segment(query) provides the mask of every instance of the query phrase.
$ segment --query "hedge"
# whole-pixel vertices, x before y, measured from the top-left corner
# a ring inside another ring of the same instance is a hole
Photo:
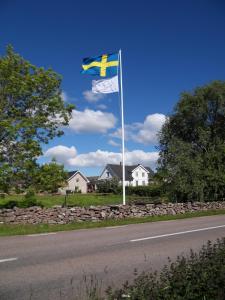
[[[127,186],[126,189],[126,194],[131,195],[136,195],[142,197],[160,197],[162,193],[161,186],[159,185],[150,185],[146,186],[134,186],[136,187],[131,186]]]

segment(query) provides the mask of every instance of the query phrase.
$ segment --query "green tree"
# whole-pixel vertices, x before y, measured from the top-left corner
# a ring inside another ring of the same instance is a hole
[[[99,180],[97,183],[97,189],[99,193],[110,193],[117,194],[121,193],[122,190],[118,180],[115,176],[114,178],[102,180]]]
[[[7,190],[19,184],[29,186],[36,171],[37,167],[36,158],[42,154],[41,144],[47,143],[55,137],[63,134],[62,126],[67,125],[71,116],[73,106],[64,102],[62,98],[60,86],[61,82],[61,77],[51,69],[46,70],[35,66],[14,52],[12,47],[8,46],[5,56],[0,57],[0,189]]]
[[[67,173],[64,169],[64,166],[62,165],[57,164],[55,160],[54,159],[48,164],[46,164],[42,165],[36,175],[35,186],[36,190],[40,191],[44,191],[54,193],[58,191],[58,188],[62,187],[65,185],[67,177]]]
[[[173,112],[168,118],[161,131],[159,136],[160,140],[160,153],[158,173],[162,178],[166,188],[173,200],[181,201],[196,200],[202,201],[205,200],[209,201],[221,199],[225,197],[225,81],[214,81],[208,85],[197,88],[191,93],[183,93]]]

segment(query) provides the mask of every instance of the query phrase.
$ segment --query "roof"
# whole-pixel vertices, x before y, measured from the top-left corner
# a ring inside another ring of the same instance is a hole
[[[67,172],[67,180],[71,177],[76,173],[79,171],[77,170],[73,171],[71,171]]]
[[[130,181],[133,180],[132,176],[132,171],[138,167],[138,166],[142,166],[143,167],[148,171],[150,176],[153,176],[154,173],[150,167],[145,167],[139,164],[136,165],[126,166],[125,167],[125,179],[126,181]],[[120,179],[121,181],[122,179],[122,165],[111,164],[107,164],[106,169],[107,167],[111,174],[111,175]]]
[[[90,183],[94,184],[98,181],[99,177],[100,176],[90,176],[86,178],[88,179]]]
[[[78,170],[74,170],[76,171],[71,171],[67,172],[68,176],[67,177],[67,181],[69,181],[75,174],[80,173],[80,174],[84,179],[85,180],[88,182],[89,182],[88,178],[84,175]]]

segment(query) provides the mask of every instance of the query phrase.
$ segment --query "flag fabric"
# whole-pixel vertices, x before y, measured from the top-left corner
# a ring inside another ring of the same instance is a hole
[[[98,75],[102,77],[112,76],[117,75],[119,62],[118,53],[115,53],[111,54],[104,54],[96,57],[92,57],[83,59],[82,69],[82,73],[85,74]]]
[[[118,76],[114,76],[114,77],[108,79],[94,80],[92,82],[92,92],[95,93],[110,93],[119,92]]]

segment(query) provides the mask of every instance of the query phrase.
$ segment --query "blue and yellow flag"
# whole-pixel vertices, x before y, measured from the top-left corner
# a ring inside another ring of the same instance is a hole
[[[117,75],[117,73],[119,62],[118,57],[118,53],[114,53],[112,54],[104,54],[100,56],[87,58],[83,59],[82,70],[83,68],[82,73],[85,74],[98,75],[102,77],[111,76]]]

